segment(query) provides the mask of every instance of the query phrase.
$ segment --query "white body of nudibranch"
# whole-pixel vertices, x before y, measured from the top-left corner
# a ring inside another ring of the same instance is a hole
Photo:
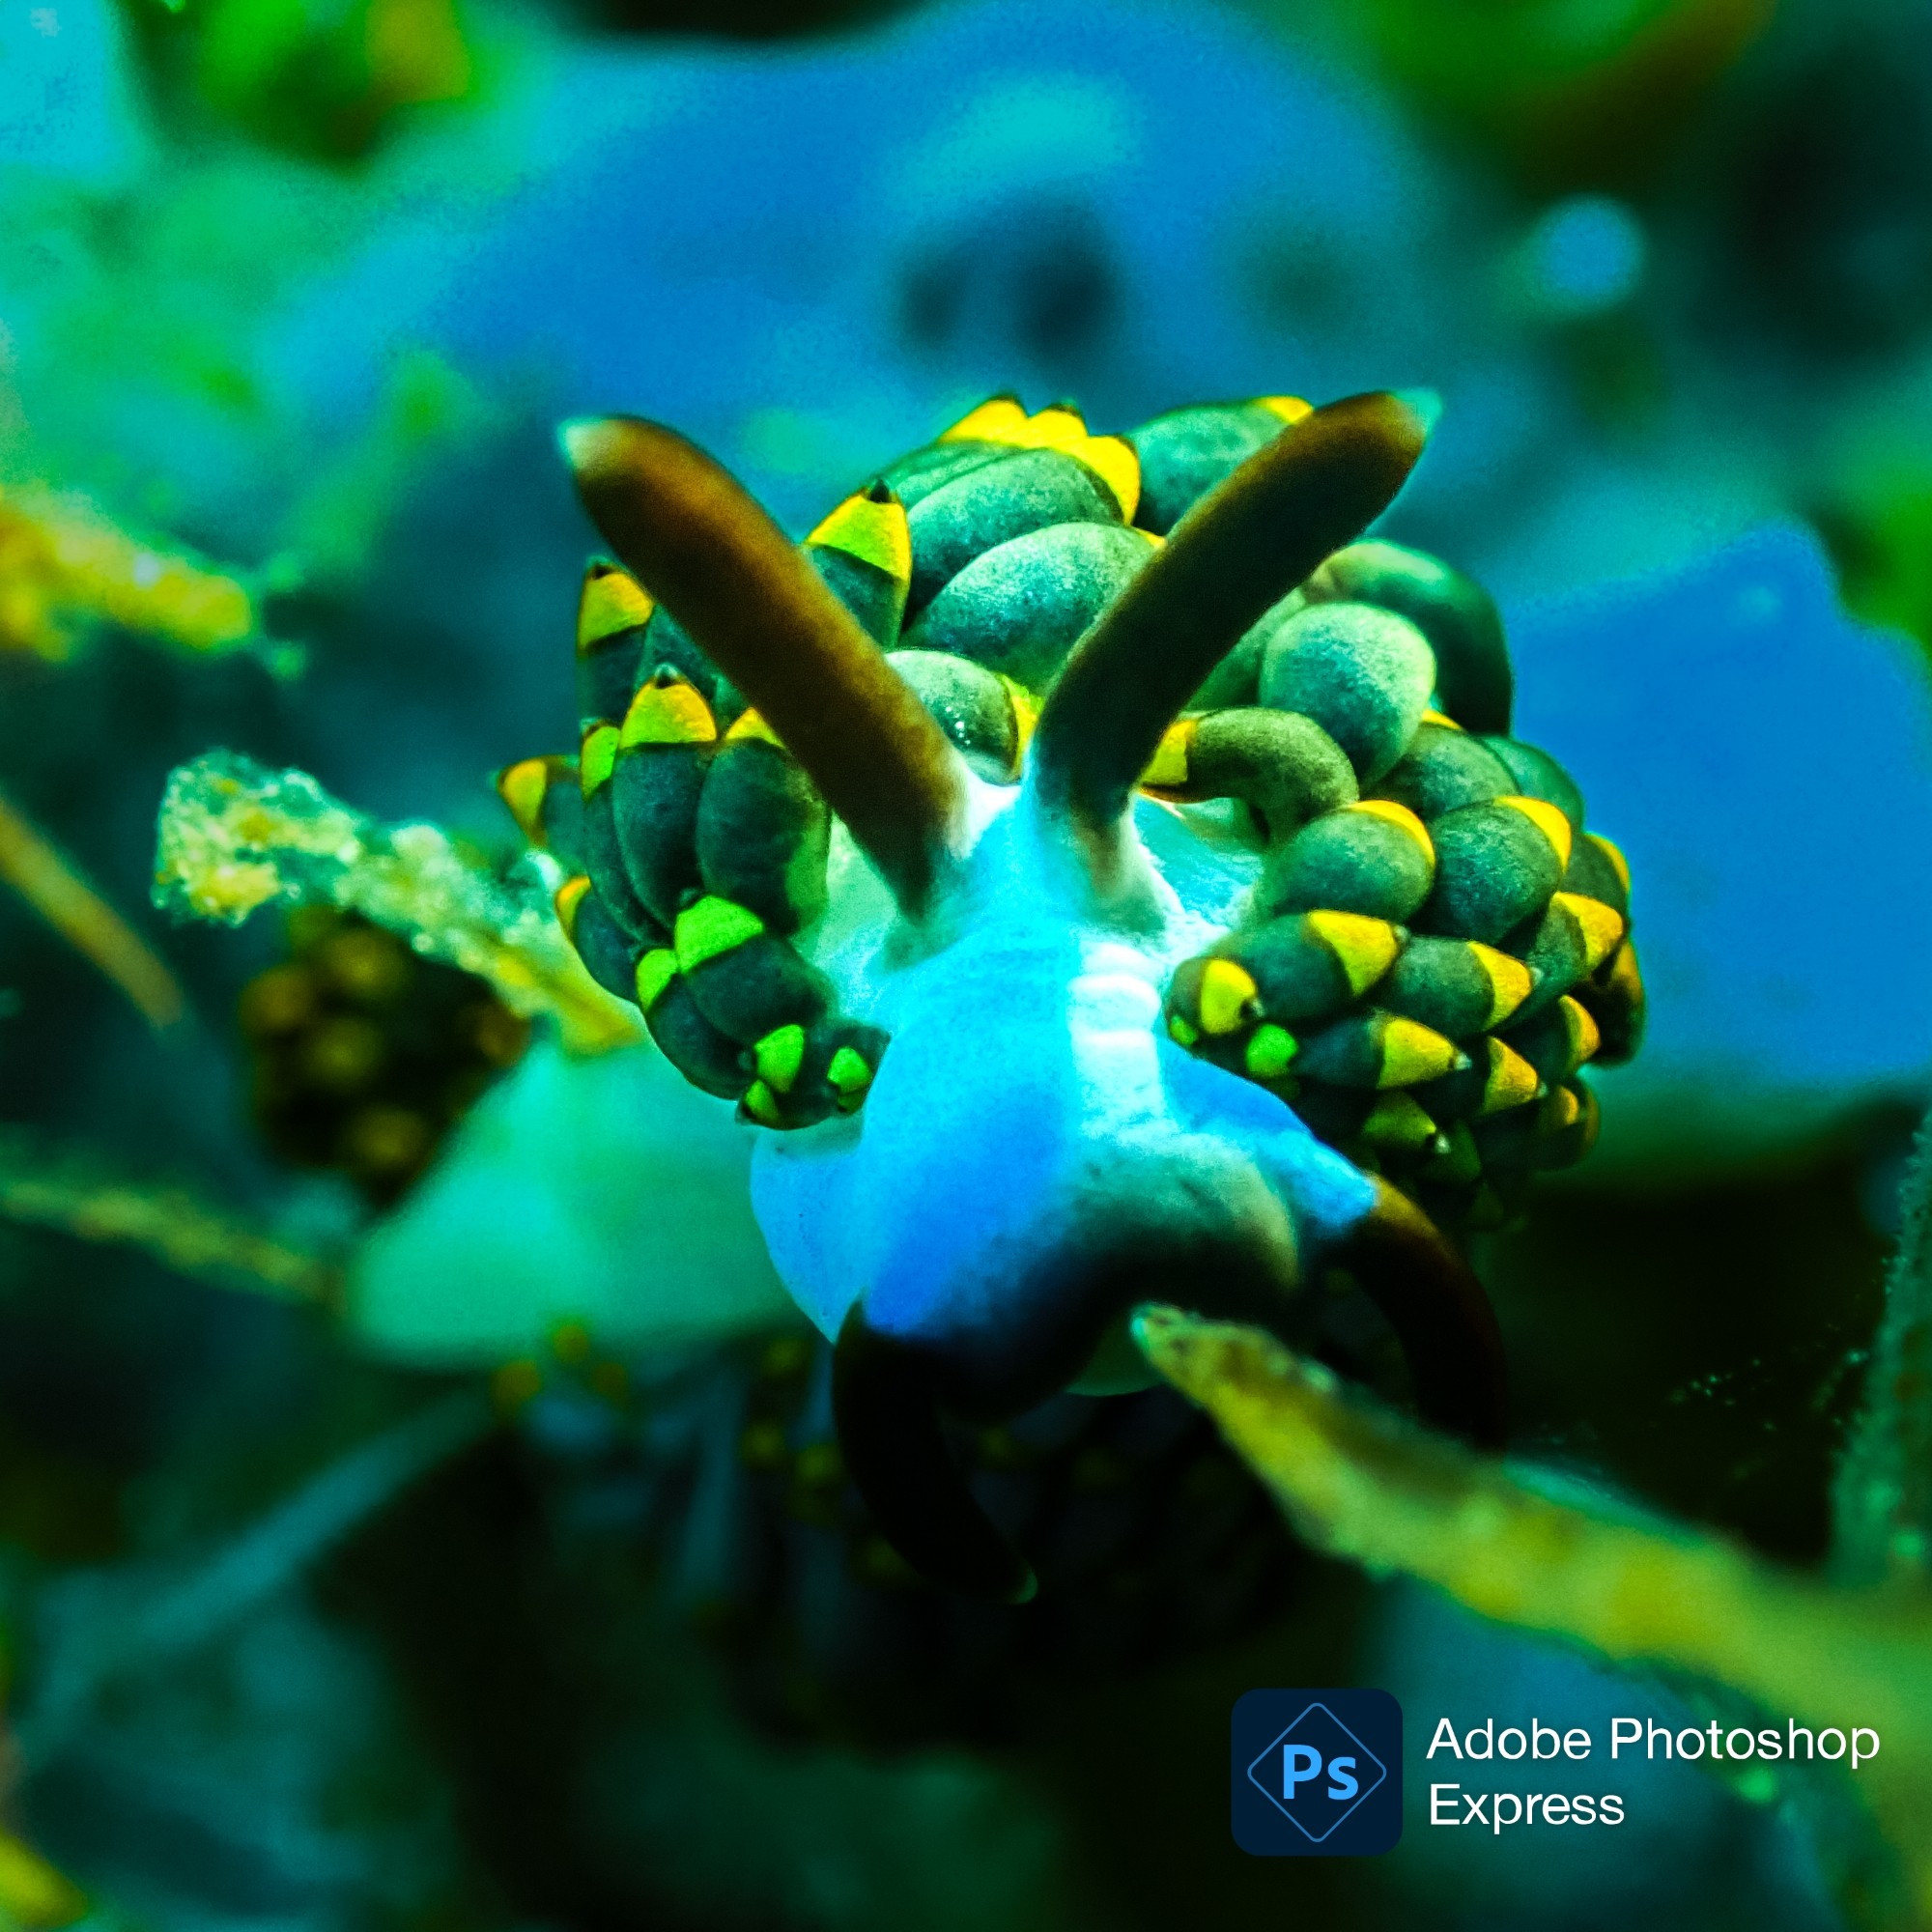
[[[1227,931],[1257,869],[1253,855],[1213,836],[1215,813],[1139,802],[1124,886],[1101,897],[1040,813],[1031,786],[996,787],[975,781],[972,853],[923,932],[909,931],[856,851],[834,867],[840,890],[819,952],[847,1010],[892,1036],[863,1111],[797,1132],[761,1134],[753,1168],[753,1208],[782,1281],[821,1332],[835,1339],[856,1302],[878,1332],[980,1361],[994,1380],[1002,1352],[1035,1347],[1079,1288],[1098,1257],[1210,1255],[1231,1246],[1272,1255],[1285,1271],[1299,1254],[1334,1241],[1374,1205],[1373,1181],[1311,1133],[1280,1098],[1175,1046],[1162,1024],[1162,993],[1177,964]],[[1174,1281],[1169,1293],[1190,1296],[1199,1284]]]

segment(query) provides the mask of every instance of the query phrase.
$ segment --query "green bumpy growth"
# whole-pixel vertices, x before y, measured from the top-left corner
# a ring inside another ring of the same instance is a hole
[[[1179,1043],[1279,1093],[1321,1136],[1400,1185],[1440,1222],[1484,1228],[1507,1218],[1535,1172],[1579,1161],[1595,1142],[1599,1108],[1580,1068],[1629,1059],[1642,1030],[1643,989],[1629,933],[1629,873],[1617,847],[1584,828],[1581,796],[1553,760],[1499,732],[1476,733],[1443,711],[1430,708],[1348,763],[1364,781],[1362,795],[1271,820],[1264,872],[1242,923],[1176,974],[1167,998],[1167,1029]],[[1309,690],[1294,662],[1331,647],[1345,605],[1304,607],[1280,621],[1264,656],[1260,710],[1184,720],[1174,735],[1172,796],[1199,796],[1195,747],[1295,720],[1304,732],[1296,753],[1332,770],[1334,746],[1350,737],[1350,698]],[[1408,619],[1364,604],[1361,630],[1411,631]],[[1402,569],[1423,561],[1387,544],[1361,544]]]
[[[1179,1044],[1281,1094],[1321,1136],[1456,1225],[1494,1225],[1511,1212],[1533,1172],[1579,1160],[1596,1135],[1597,1104],[1579,1070],[1628,1059],[1641,1033],[1644,992],[1629,934],[1629,875],[1617,847],[1585,828],[1579,790],[1551,757],[1509,736],[1513,682],[1496,609],[1480,587],[1433,556],[1373,539],[1337,551],[1245,635],[1161,740],[1141,789],[1262,867],[1240,922],[1173,976],[1165,1024]],[[811,955],[826,898],[834,817],[806,769],[643,585],[602,560],[584,578],[577,639],[582,736],[578,757],[531,757],[505,770],[498,786],[521,827],[571,869],[556,909],[593,977],[639,1006],[655,1041],[686,1077],[766,1127],[799,1127],[861,1106],[888,1040],[840,1009],[838,990]],[[1309,410],[1287,396],[1177,410],[1123,437],[1094,436],[1069,405],[1036,412],[999,396],[839,504],[807,538],[803,553],[975,771],[993,784],[1021,781],[1035,717],[1074,646],[1197,501]]]

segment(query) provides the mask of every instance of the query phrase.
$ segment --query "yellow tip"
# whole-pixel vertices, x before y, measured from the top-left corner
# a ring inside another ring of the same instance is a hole
[[[1625,932],[1625,922],[1612,908],[1596,899],[1576,894],[1560,892],[1552,895],[1551,906],[1559,906],[1576,921],[1583,940],[1587,971],[1592,972],[1613,952]]]
[[[1533,989],[1536,980],[1529,968],[1521,961],[1490,946],[1473,941],[1466,944],[1488,980],[1492,996],[1492,1005],[1483,1022],[1485,1031],[1502,1023],[1520,1008]]]
[[[580,746],[579,770],[582,795],[587,800],[611,776],[619,747],[620,734],[617,725],[600,721],[584,733]]]
[[[497,783],[498,793],[519,828],[531,844],[540,846],[546,843],[541,810],[551,777],[549,761],[541,755],[514,762],[497,775]]]
[[[661,673],[638,689],[623,722],[619,746],[625,750],[638,745],[672,746],[715,743],[717,736],[717,724],[708,705],[695,686],[673,673]]]
[[[1379,1096],[1363,1124],[1362,1135],[1374,1148],[1417,1152],[1427,1147],[1436,1136],[1436,1124],[1410,1094],[1393,1091]]]
[[[895,497],[880,502],[862,492],[841,502],[811,531],[806,541],[809,546],[839,550],[883,572],[897,583],[909,583],[912,572],[912,551],[907,513]]]
[[[90,1918],[98,1924],[106,1915],[95,1916],[88,1897],[71,1879],[12,1833],[0,1829],[0,1907],[12,1922],[35,1932],[56,1932]]]
[[[782,1114],[776,1097],[768,1084],[761,1079],[754,1079],[748,1088],[742,1099],[743,1110],[751,1119],[761,1124],[775,1127],[782,1124]]]
[[[678,913],[673,936],[677,968],[689,974],[712,959],[732,951],[765,931],[764,923],[752,910],[721,896],[709,895]]]
[[[1522,796],[1504,796],[1493,802],[1517,811],[1536,826],[1555,854],[1560,867],[1567,868],[1572,852],[1574,834],[1570,821],[1560,809],[1543,800]]]
[[[1256,405],[1275,415],[1286,425],[1293,425],[1313,412],[1313,406],[1301,397],[1285,396],[1265,396],[1254,399]]]
[[[1435,855],[1431,838],[1419,816],[1406,807],[1393,801],[1368,798],[1347,806],[1343,810],[1378,819],[1399,829],[1407,837],[1433,867]]]
[[[667,947],[646,952],[639,959],[633,977],[639,1008],[647,1014],[659,996],[677,976],[678,969],[675,952]]]
[[[829,1083],[839,1094],[841,1106],[855,1106],[868,1089],[875,1076],[875,1067],[851,1046],[840,1046],[833,1056],[827,1067],[826,1076]]]
[[[1012,776],[1017,776],[1024,765],[1026,754],[1039,716],[1039,703],[1031,692],[1003,673],[996,673],[1007,692],[1010,704],[1015,732],[1015,746]]]
[[[1609,839],[1599,835],[1586,833],[1585,837],[1605,855],[1616,872],[1626,895],[1631,892],[1631,871],[1626,857],[1618,846]]]
[[[1581,1004],[1566,994],[1560,998],[1558,1004],[1569,1038],[1570,1071],[1593,1059],[1601,1049],[1602,1041],[1601,1031],[1595,1019]]]
[[[1259,988],[1247,972],[1232,960],[1217,958],[1208,960],[1202,973],[1199,1003],[1200,1022],[1203,1031],[1211,1036],[1221,1036],[1236,1032],[1251,1015]]]
[[[1124,439],[1114,437],[1082,437],[1065,445],[1066,452],[1098,476],[1119,506],[1122,522],[1130,525],[1138,507],[1141,491],[1141,471],[1137,453]]]
[[[592,564],[585,575],[580,600],[575,646],[579,655],[586,655],[603,641],[647,623],[655,611],[655,602],[629,574],[611,564]]]
[[[1385,1019],[1380,1041],[1381,1061],[1377,1086],[1383,1089],[1399,1088],[1436,1078],[1454,1069],[1461,1056],[1453,1040],[1410,1019],[1391,1015]]]
[[[1173,789],[1185,787],[1189,777],[1189,755],[1198,728],[1198,720],[1183,718],[1176,721],[1166,728],[1153,756],[1141,775],[1140,783],[1148,787]]]
[[[754,1043],[753,1054],[757,1077],[776,1093],[789,1093],[802,1066],[807,1040],[804,1026],[793,1023],[778,1028]]]
[[[937,441],[973,440],[1011,441],[1015,431],[1023,430],[1028,420],[1027,412],[1017,398],[1010,394],[1001,394],[987,400],[956,421],[938,438]]]
[[[1009,440],[1022,446],[1052,447],[1066,447],[1087,439],[1087,426],[1080,412],[1069,405],[1055,404],[1033,413]]]
[[[1329,910],[1316,910],[1305,915],[1308,928],[1329,948],[1342,967],[1352,994],[1358,996],[1386,973],[1400,952],[1402,941],[1395,927],[1387,922],[1361,915]]]
[[[1626,998],[1641,1005],[1644,995],[1641,974],[1634,944],[1627,939],[1614,953],[1603,981],[1605,986],[1620,989]]]
[[[1243,1062],[1246,1071],[1258,1080],[1279,1079],[1287,1073],[1298,1052],[1298,1042],[1287,1030],[1273,1023],[1265,1023],[1256,1029],[1248,1041]]]
[[[574,936],[574,927],[581,903],[592,885],[587,875],[577,875],[564,881],[554,895],[554,905],[557,918],[567,936]]]
[[[1492,1037],[1485,1041],[1490,1061],[1479,1113],[1486,1117],[1526,1103],[1536,1098],[1542,1088],[1541,1078],[1532,1065],[1506,1042]]]
[[[1300,396],[1255,396],[1253,405],[1260,410],[1267,410],[1268,415],[1278,415],[1284,423],[1298,423],[1303,416],[1316,414],[1316,406],[1310,402],[1304,402]]]
[[[725,732],[725,743],[731,743],[748,739],[754,739],[782,748],[781,741],[755,708],[747,708]]]

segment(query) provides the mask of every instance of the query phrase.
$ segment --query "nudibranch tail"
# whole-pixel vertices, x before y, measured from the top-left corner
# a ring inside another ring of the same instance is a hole
[[[1017,1603],[1032,1595],[1032,1574],[1024,1558],[982,1510],[946,1440],[942,1418],[955,1410],[938,1364],[923,1350],[875,1328],[856,1301],[839,1328],[832,1402],[846,1466],[880,1527],[900,1553],[929,1579],[963,1593]],[[1427,1422],[1482,1449],[1501,1449],[1507,1436],[1507,1371],[1500,1332],[1481,1283],[1428,1215],[1386,1180],[1377,1177],[1371,1206],[1316,1258],[1322,1268],[1344,1270],[1385,1319],[1406,1363],[1417,1410]],[[1152,1258],[1119,1311],[1123,1317],[1157,1276],[1176,1304],[1215,1319],[1238,1319],[1272,1327],[1294,1319],[1292,1261],[1276,1283],[1233,1280],[1219,1265],[1190,1276],[1185,1262],[1164,1276]]]
[[[621,560],[766,719],[884,876],[903,908],[916,915],[924,909],[960,834],[965,774],[960,757],[877,646],[809,561],[723,467],[672,431],[636,418],[614,417],[566,425],[563,443],[584,506]]]
[[[1040,715],[1033,749],[1034,782],[1042,801],[1091,834],[1103,834],[1118,824],[1171,723],[1236,642],[1279,600],[1388,507],[1421,453],[1428,425],[1409,402],[1382,391],[1346,399],[1310,412],[1261,448],[1183,516],[1165,544],[1112,603],[1068,657]]]
[[[965,1594],[1012,1604],[1032,1598],[1036,1584],[1031,1567],[979,1506],[944,1437],[939,1398],[929,1370],[915,1350],[874,1330],[856,1303],[840,1328],[834,1360],[833,1407],[842,1456],[868,1508],[898,1553],[931,1581]]]
[[[1377,1176],[1375,1204],[1325,1259],[1345,1268],[1386,1319],[1403,1346],[1419,1412],[1433,1424],[1484,1449],[1502,1449],[1507,1437],[1507,1369],[1501,1335],[1492,1308],[1473,1272],[1427,1214],[1386,1179]]]

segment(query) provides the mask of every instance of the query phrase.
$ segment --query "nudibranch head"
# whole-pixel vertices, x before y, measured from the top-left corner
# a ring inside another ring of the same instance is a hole
[[[718,465],[667,429],[626,417],[570,425],[563,438],[585,505],[621,562],[592,564],[579,609],[580,755],[513,765],[500,785],[521,825],[574,867],[557,909],[592,975],[638,1005],[666,1057],[760,1129],[753,1201],[781,1279],[838,1349],[834,1397],[845,1459],[887,1535],[932,1578],[988,1594],[1024,1594],[1028,1568],[980,1512],[948,1457],[942,1417],[998,1421],[1109,1369],[1126,1311],[1154,1296],[1262,1323],[1346,1355],[1332,1320],[1337,1283],[1361,1291],[1398,1345],[1419,1408],[1480,1442],[1503,1435],[1501,1347],[1482,1290],[1440,1229],[1501,1221],[1535,1171],[1581,1157],[1597,1117],[1580,1066],[1633,1051],[1643,1014],[1621,856],[1585,828],[1578,790],[1550,757],[1509,737],[1513,681],[1494,605],[1435,558],[1362,535],[1399,492],[1427,439],[1430,400],[1376,393],[1315,409],[1289,397],[1178,411],[1126,437],[1092,436],[1075,410],[995,398],[844,501],[795,547]]]

